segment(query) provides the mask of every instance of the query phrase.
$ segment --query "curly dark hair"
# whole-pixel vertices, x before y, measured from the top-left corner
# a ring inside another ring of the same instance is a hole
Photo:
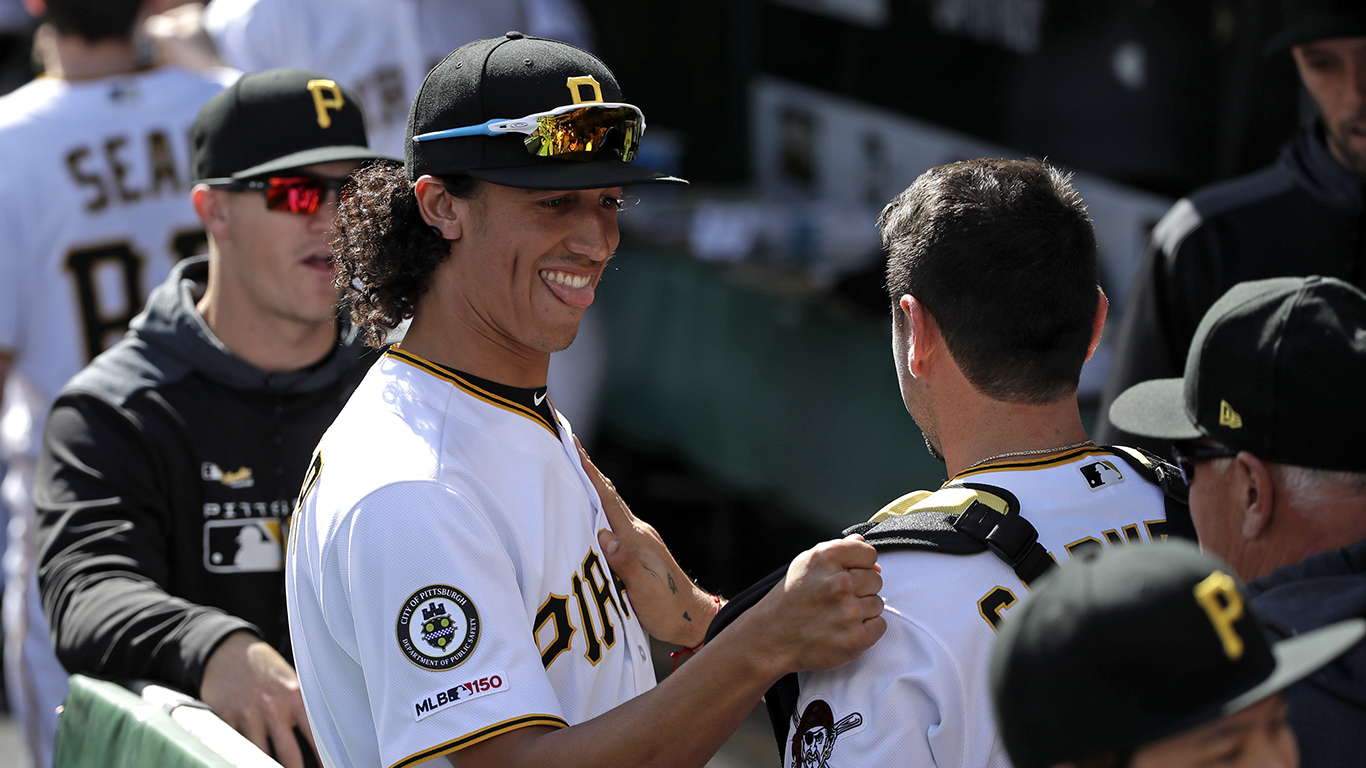
[[[367,344],[378,349],[384,344],[390,332],[413,314],[418,298],[425,292],[432,271],[449,256],[449,244],[437,229],[422,218],[412,183],[407,180],[401,163],[375,163],[356,172],[339,205],[330,239],[337,274],[336,281],[342,292],[342,307],[349,312],[352,322],[362,329]],[[466,174],[442,179],[448,194],[467,199],[476,193],[480,182]]]

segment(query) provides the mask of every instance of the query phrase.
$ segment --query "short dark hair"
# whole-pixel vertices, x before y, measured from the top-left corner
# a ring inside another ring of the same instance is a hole
[[[79,36],[88,42],[96,42],[107,39],[123,39],[132,37],[134,25],[142,9],[143,0],[46,0],[46,19],[51,22],[59,34]]]
[[[412,316],[418,299],[426,291],[432,270],[449,257],[450,245],[437,228],[423,220],[412,182],[407,181],[402,163],[382,162],[358,170],[338,207],[331,241],[337,273],[336,282],[342,290],[342,306],[349,311],[353,323],[361,328],[370,347],[381,347],[393,329]],[[464,174],[442,179],[447,193],[466,199],[476,195],[481,182]]]
[[[923,304],[941,328],[949,351],[970,382],[981,392],[1003,402],[1043,405],[1075,392],[1090,343],[1097,304],[1099,275],[1094,228],[1081,198],[1069,184],[1069,176],[1039,161],[984,158],[930,168],[885,207],[878,220],[883,246],[888,250],[887,287],[898,324],[900,296],[910,294]]]

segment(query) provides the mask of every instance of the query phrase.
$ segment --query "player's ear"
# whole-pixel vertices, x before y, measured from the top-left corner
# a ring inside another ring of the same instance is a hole
[[[421,215],[425,222],[438,230],[445,240],[457,240],[461,237],[467,205],[465,201],[448,193],[441,178],[425,174],[416,181],[414,190]]]
[[[214,189],[204,184],[197,184],[191,190],[191,200],[197,215],[208,234],[218,240],[225,240],[227,233],[227,224],[229,215],[223,191]]]
[[[907,346],[907,366],[912,376],[917,378],[923,374],[939,338],[939,331],[937,323],[926,307],[913,296],[907,294],[902,296],[898,302],[897,310],[904,315],[900,320],[904,325],[903,337]]]
[[[1097,290],[1099,295],[1097,308],[1093,323],[1092,336],[1085,360],[1089,361],[1100,341],[1108,311],[1108,299],[1103,290],[1098,285]]]
[[[1238,498],[1242,516],[1242,534],[1246,540],[1251,541],[1263,535],[1272,522],[1274,507],[1274,490],[1269,466],[1250,452],[1242,451],[1233,459],[1235,476],[1240,492]]]

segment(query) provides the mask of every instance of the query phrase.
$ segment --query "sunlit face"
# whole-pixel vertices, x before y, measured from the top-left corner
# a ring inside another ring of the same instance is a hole
[[[1348,37],[1321,40],[1291,48],[1302,80],[1318,107],[1326,128],[1326,139],[1330,150],[1337,159],[1359,176],[1366,177],[1366,37]]]
[[[1133,755],[1132,768],[1297,768],[1299,761],[1295,738],[1286,721],[1287,707],[1283,697],[1277,694],[1233,714],[1142,748]]]
[[[223,199],[227,214],[225,219],[226,235],[219,243],[221,279],[227,283],[222,290],[243,301],[260,316],[272,316],[307,324],[330,322],[334,316],[338,297],[331,251],[326,239],[336,211],[337,202],[334,194],[310,216],[266,209],[264,194],[248,191],[216,191]],[[279,176],[309,175],[330,178],[344,178],[359,166],[355,161],[339,161],[308,166],[275,174]]]
[[[457,314],[479,332],[512,350],[550,353],[567,348],[574,339],[585,309],[591,304],[606,265],[619,243],[617,218],[622,196],[621,188],[563,191],[527,190],[485,183],[475,197],[466,202],[459,247],[448,263],[461,306]]]
[[[1196,462],[1190,479],[1189,500],[1191,516],[1201,548],[1226,560],[1237,572],[1243,560],[1244,542],[1241,532],[1242,510],[1236,478],[1237,466],[1234,458],[1217,458]]]

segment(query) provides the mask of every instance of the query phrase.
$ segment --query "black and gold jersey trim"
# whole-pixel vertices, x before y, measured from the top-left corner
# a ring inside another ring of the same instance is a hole
[[[458,738],[435,746],[404,758],[393,764],[390,768],[402,768],[436,758],[520,728],[531,726],[545,726],[557,728],[568,728],[568,723],[560,717],[542,714],[533,714],[505,720]]]
[[[944,484],[948,485],[964,478],[990,473],[1006,471],[1022,471],[1042,469],[1064,464],[1089,455],[1114,455],[1112,451],[1094,446],[1090,446],[1055,455],[1023,461],[995,464],[991,464],[981,467],[962,471]]]
[[[551,407],[544,391],[539,394],[540,402],[536,403],[534,391],[495,383],[428,361],[400,348],[400,344],[394,344],[383,355],[411,365],[435,377],[448,382],[465,392],[496,407],[530,419],[544,427],[559,440],[558,426]],[[522,398],[529,402],[518,402]],[[496,393],[494,389],[504,390]]]

